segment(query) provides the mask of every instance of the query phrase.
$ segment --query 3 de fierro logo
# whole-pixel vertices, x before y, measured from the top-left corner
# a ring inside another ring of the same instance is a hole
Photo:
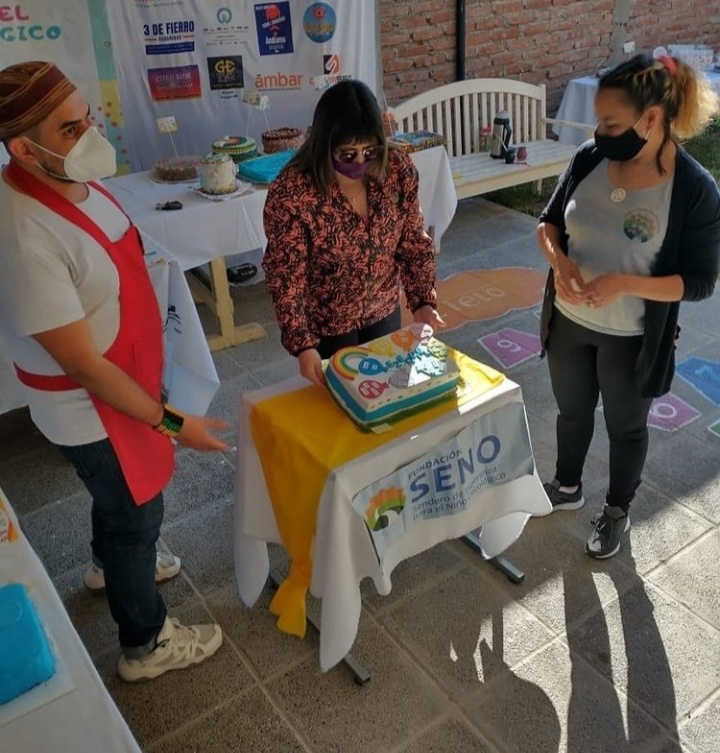
[[[244,88],[244,77],[242,56],[225,56],[221,57],[211,57],[207,58],[208,70],[211,90],[224,90],[240,88]]]
[[[292,33],[292,28],[289,2],[255,4],[254,6],[259,50],[261,56],[292,53],[294,51]]]

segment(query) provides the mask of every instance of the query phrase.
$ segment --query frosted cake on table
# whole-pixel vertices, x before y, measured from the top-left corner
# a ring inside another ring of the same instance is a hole
[[[342,348],[330,358],[326,372],[327,384],[332,395],[354,421],[365,428],[395,420],[455,394],[459,378],[459,371],[446,346],[434,338],[432,329],[429,325],[414,324],[381,338],[369,342],[364,345]]]
[[[25,586],[17,582],[0,587],[0,705],[10,701],[53,676],[56,670],[55,660],[46,635],[34,605]]]
[[[231,193],[236,190],[236,163],[226,154],[213,154],[208,155],[201,160],[198,166],[198,170],[200,177],[200,190],[204,193],[211,195],[219,195]]]
[[[230,156],[237,165],[246,160],[254,158],[258,156],[257,146],[256,141],[248,136],[227,136],[212,143],[212,152],[218,154],[226,154]]]

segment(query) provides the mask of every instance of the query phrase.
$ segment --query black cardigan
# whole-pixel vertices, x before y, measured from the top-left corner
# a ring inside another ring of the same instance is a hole
[[[666,236],[651,269],[651,276],[681,275],[684,286],[683,300],[698,301],[709,297],[714,289],[720,263],[720,191],[713,177],[682,148],[678,147]],[[669,391],[675,370],[674,354],[678,328],[679,302],[666,303],[646,300],[642,348],[635,366],[635,375],[644,397],[657,397]],[[548,204],[538,219],[561,229],[561,249],[567,255],[567,235],[564,217],[567,204],[576,187],[603,160],[592,140],[581,146],[560,178]],[[548,277],[541,316],[540,331],[543,347],[547,345],[550,323],[554,310],[555,287],[552,269]]]

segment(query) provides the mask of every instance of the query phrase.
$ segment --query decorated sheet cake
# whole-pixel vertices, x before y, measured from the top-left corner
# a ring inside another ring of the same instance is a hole
[[[327,383],[334,398],[355,422],[365,428],[392,421],[455,394],[459,377],[459,370],[444,344],[433,338],[433,330],[429,325],[414,324],[364,345],[342,348],[330,358],[326,371]]]

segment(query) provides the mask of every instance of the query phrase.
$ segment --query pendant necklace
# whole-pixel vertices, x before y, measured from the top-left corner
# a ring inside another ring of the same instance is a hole
[[[627,195],[626,189],[621,186],[612,189],[610,195],[610,199],[613,203],[617,204],[621,203],[626,199]],[[618,177],[618,181],[622,183],[620,173],[621,169],[619,164],[617,168]]]
[[[618,187],[613,189],[610,195],[610,198],[613,203],[622,203],[625,199],[627,195],[626,191],[623,187]]]

